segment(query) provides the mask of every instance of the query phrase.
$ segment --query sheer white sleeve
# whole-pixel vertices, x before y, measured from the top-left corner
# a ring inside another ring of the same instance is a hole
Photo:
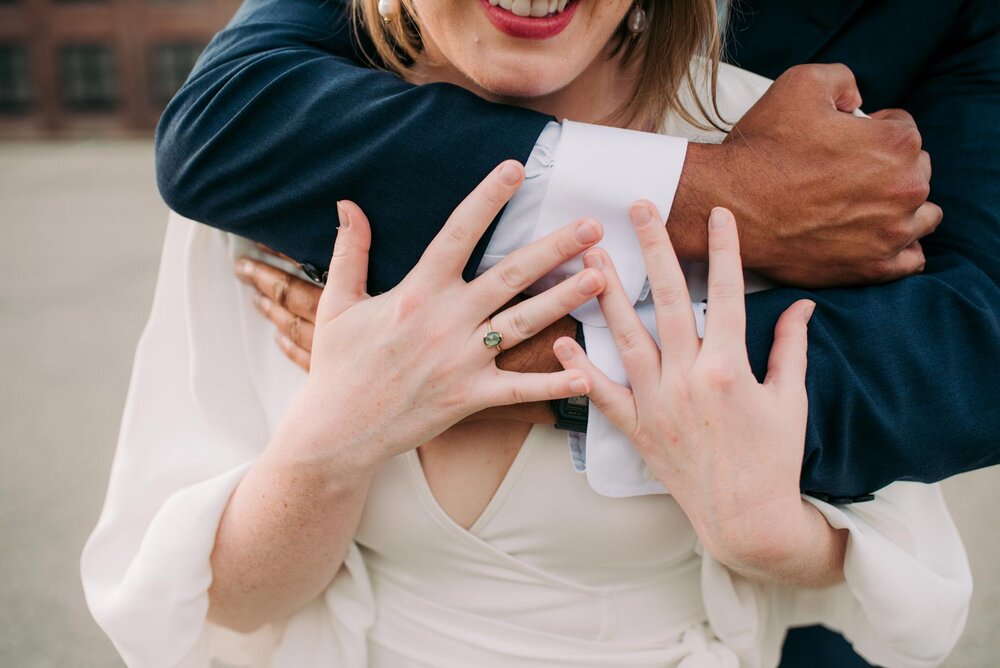
[[[867,662],[888,668],[928,668],[941,665],[960,637],[966,621],[972,589],[971,575],[961,541],[938,486],[900,481],[880,491],[872,502],[837,507],[806,497],[824,515],[832,527],[849,531],[843,583],[830,588],[807,590],[760,585],[733,574],[707,555],[703,555],[702,588],[710,624],[720,639],[740,656],[742,667],[777,666],[783,637],[788,627],[821,624],[843,634]]]
[[[81,557],[82,578],[89,609],[128,665],[155,668],[161,666],[364,665],[364,626],[370,622],[372,606],[360,553],[353,546],[347,564],[324,595],[281,625],[271,625],[252,635],[239,635],[206,622],[213,550],[217,527],[231,494],[269,439],[273,427],[305,375],[279,356],[264,320],[252,312],[248,288],[237,281],[232,272],[234,258],[255,253],[251,243],[172,215],[169,223],[152,311],[138,348],[104,509]],[[309,633],[309,629],[325,623],[323,634]],[[280,642],[292,634],[295,643]]]

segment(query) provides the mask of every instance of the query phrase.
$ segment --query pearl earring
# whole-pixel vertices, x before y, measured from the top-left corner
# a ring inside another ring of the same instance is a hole
[[[388,23],[400,12],[400,0],[378,0],[378,11],[384,22]]]
[[[638,1],[636,2],[629,14],[627,21],[627,27],[633,38],[637,37],[647,29],[648,23],[647,16],[645,11]]]

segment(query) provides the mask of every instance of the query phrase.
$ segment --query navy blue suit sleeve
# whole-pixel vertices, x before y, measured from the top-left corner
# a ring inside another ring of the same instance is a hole
[[[748,341],[754,372],[764,376],[776,316],[795,299],[809,297],[819,304],[810,327],[808,392],[811,406],[802,488],[844,497],[863,495],[899,479],[936,481],[958,473],[1000,463],[1000,230],[1000,14],[993,0],[969,2],[905,104],[917,120],[934,165],[931,200],[941,205],[946,215],[940,229],[924,241],[928,260],[924,274],[886,286],[861,289],[806,292],[787,288],[748,296]]]
[[[187,217],[257,240],[299,260],[324,269],[328,264],[337,227],[336,201],[352,199],[367,213],[374,229],[369,284],[375,293],[392,287],[409,271],[455,207],[492,168],[508,157],[525,161],[550,117],[528,110],[489,103],[460,88],[440,83],[415,87],[386,72],[360,66],[343,0],[247,0],[228,26],[208,45],[191,76],[165,110],[157,131],[157,176],[161,194],[170,208]],[[466,269],[471,277],[489,240],[487,233]]]

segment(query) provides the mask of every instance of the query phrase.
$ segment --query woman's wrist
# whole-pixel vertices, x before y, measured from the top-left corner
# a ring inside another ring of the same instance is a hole
[[[817,509],[797,495],[793,497],[780,497],[746,512],[703,525],[702,541],[710,555],[729,569],[753,580],[803,587],[819,587],[832,585],[843,580],[843,564],[847,540],[847,532],[834,529]]]
[[[339,489],[369,480],[384,460],[367,435],[353,428],[353,422],[344,407],[332,401],[320,401],[307,387],[297,395],[277,427],[268,448],[282,465],[294,469],[299,468],[325,480],[332,488]],[[338,415],[343,415],[343,419],[338,420]]]

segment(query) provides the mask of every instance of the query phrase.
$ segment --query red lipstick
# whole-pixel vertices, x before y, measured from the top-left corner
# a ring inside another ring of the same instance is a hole
[[[544,17],[529,17],[519,16],[498,6],[491,5],[489,0],[479,0],[488,17],[495,27],[511,37],[529,39],[545,39],[553,37],[563,31],[572,19],[580,0],[571,0],[563,12]]]

